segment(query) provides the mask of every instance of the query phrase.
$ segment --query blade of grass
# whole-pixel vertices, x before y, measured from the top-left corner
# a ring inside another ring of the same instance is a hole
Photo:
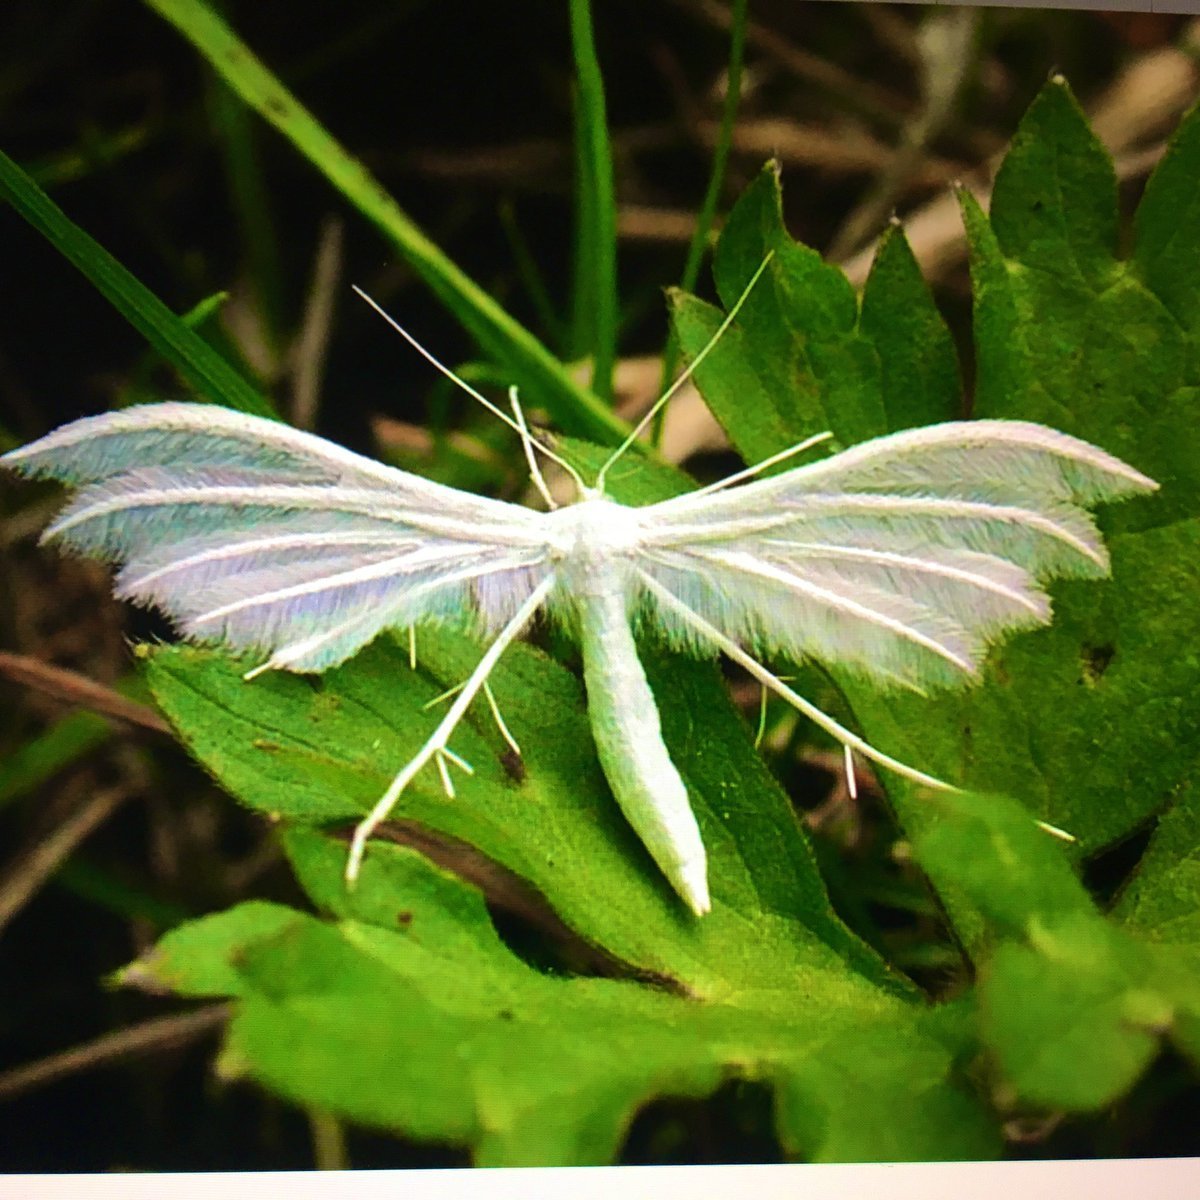
[[[745,47],[748,0],[733,0],[731,12],[731,36],[726,89],[709,179],[694,233],[691,239],[680,284],[681,290],[694,292],[704,256],[708,249],[710,235],[725,178],[732,141],[732,135],[740,100]]]
[[[53,877],[53,882],[81,899],[88,901],[121,918],[148,922],[159,931],[165,931],[196,915],[192,909],[170,900],[163,900],[137,887],[127,884],[103,866],[92,863],[79,853],[63,863]]]
[[[543,328],[548,331],[552,342],[563,354],[568,353],[568,332],[561,316],[556,309],[528,242],[517,220],[515,207],[511,201],[505,201],[499,206],[498,213],[502,229],[506,236],[518,276]]]
[[[0,764],[0,808],[26,795],[63,770],[112,738],[116,731],[111,722],[91,712],[74,712],[62,718],[43,732],[23,743],[5,755]]]
[[[144,0],[199,51],[240,97],[293,144],[365,218],[375,225],[489,355],[504,363],[530,400],[547,408],[563,429],[606,443],[619,442],[627,428],[598,398],[572,380],[563,366],[532,334],[512,318],[423,233],[363,165],[346,152],[218,16],[198,0]]]
[[[595,223],[591,214],[594,201],[582,155],[586,137],[583,127],[584,113],[577,96],[573,94],[572,115],[574,168],[571,294],[570,313],[570,340],[567,352],[570,362],[585,359],[590,353],[593,335],[591,315],[588,310],[588,287],[596,274],[592,263],[596,250],[586,234]]]
[[[221,79],[211,79],[206,98],[213,125],[218,133],[230,195],[250,281],[260,314],[258,325],[264,333],[272,361],[277,359],[285,314],[283,274],[279,252],[279,243],[257,142],[260,129],[239,99]]]
[[[584,345],[593,359],[592,391],[611,402],[617,331],[616,235],[616,212],[611,145],[608,133],[603,82],[595,47],[589,0],[570,0],[570,32],[576,71],[576,185],[579,190],[577,244],[581,252],[577,260],[576,319],[584,324]]]
[[[747,0],[733,0],[731,11],[731,36],[726,90],[708,184],[690,243],[680,284],[681,291],[694,292],[706,251],[725,177],[740,97],[747,24]],[[664,350],[660,394],[664,393],[673,381],[678,362],[678,341],[671,331]],[[651,442],[656,446],[660,444],[666,409],[658,413],[652,425]]]
[[[201,396],[247,413],[274,416],[271,403],[90,236],[73,223],[16,163],[0,152],[0,194],[99,290]]]

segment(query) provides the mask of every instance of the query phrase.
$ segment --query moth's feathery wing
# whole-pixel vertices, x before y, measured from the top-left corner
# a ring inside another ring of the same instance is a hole
[[[959,684],[976,671],[989,641],[1003,633],[1048,622],[1051,608],[1040,583],[1054,576],[1105,576],[1109,557],[1085,505],[1155,489],[1156,484],[1120,460],[1080,440],[1031,423],[985,420],[949,423],[880,437],[828,458],[721,493],[668,500],[645,509],[640,567],[705,619],[743,643],[850,666],[882,683],[918,687]],[[658,617],[669,634],[686,643],[696,640],[671,614],[660,611]]]
[[[489,630],[501,627],[548,572],[542,514],[500,501],[477,497],[380,464],[287,425],[207,405],[171,401],[80,420],[1,458],[0,463],[31,475],[53,477],[83,487],[43,535],[83,553],[121,563],[117,594],[163,608],[188,636],[272,653],[272,665],[320,671],[345,659],[383,629],[431,616],[474,613]]]

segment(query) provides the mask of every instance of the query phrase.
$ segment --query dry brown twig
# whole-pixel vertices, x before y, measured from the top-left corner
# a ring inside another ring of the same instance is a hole
[[[321,224],[309,292],[300,329],[291,348],[292,374],[291,418],[293,424],[302,429],[310,430],[315,427],[320,390],[333,321],[336,291],[342,268],[343,221],[330,217]]]
[[[1136,57],[1120,73],[1106,91],[1092,104],[1089,115],[1094,131],[1116,160],[1118,178],[1128,179],[1149,168],[1162,152],[1162,146],[1146,147],[1147,139],[1161,137],[1196,98],[1199,70],[1195,55],[1200,48],[1200,19],[1185,27],[1177,46],[1161,48]],[[961,263],[966,253],[965,239],[955,195],[943,194],[904,218],[905,233],[927,281],[936,283]],[[986,207],[994,178],[1003,157],[994,156],[963,183]],[[840,264],[856,287],[864,285],[877,248],[874,242]]]
[[[0,931],[4,928],[79,845],[114,812],[133,793],[126,785],[95,791],[86,801],[31,848],[19,851],[8,869],[0,873]]]
[[[117,691],[78,672],[51,665],[31,656],[0,651],[0,675],[25,686],[35,689],[71,704],[157,732],[171,735],[172,731],[168,723],[150,707],[129,699]]]
[[[835,260],[845,257],[884,223],[905,189],[922,180],[932,165],[929,147],[953,117],[956,103],[972,62],[971,48],[977,37],[980,17],[977,9],[952,9],[932,11],[921,24],[914,39],[919,52],[922,103],[904,127],[900,141],[890,160],[854,210],[845,219],[830,243],[828,256]],[[944,166],[939,162],[934,169],[944,172]]]
[[[145,1021],[137,1025],[105,1034],[89,1042],[0,1073],[0,1099],[8,1099],[70,1075],[118,1062],[136,1055],[160,1051],[184,1045],[223,1025],[231,1015],[232,1007],[226,1003],[216,1003],[191,1011]]]

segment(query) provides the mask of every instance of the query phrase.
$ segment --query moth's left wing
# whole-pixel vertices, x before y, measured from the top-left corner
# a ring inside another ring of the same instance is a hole
[[[976,673],[989,642],[1007,632],[1048,622],[1051,608],[1041,584],[1051,577],[1096,577],[1108,574],[1108,554],[1085,506],[1155,489],[1154,481],[1090,444],[1032,423],[983,420],[948,423],[877,438],[824,460],[723,492],[681,496],[640,510],[643,531],[637,567],[720,632],[746,645],[850,667],[883,683],[916,688],[961,683]],[[668,634],[684,644],[698,641],[695,631],[648,593],[647,602]]]
[[[117,595],[164,609],[187,637],[270,653],[270,666],[317,672],[341,662],[386,627],[401,627],[429,617],[476,617],[487,629],[500,629],[549,573],[542,513],[445,487],[357,455],[314,435],[268,420],[202,404],[164,402],[77,421],[0,458],[0,465],[82,486],[43,536],[80,553],[119,563]]]

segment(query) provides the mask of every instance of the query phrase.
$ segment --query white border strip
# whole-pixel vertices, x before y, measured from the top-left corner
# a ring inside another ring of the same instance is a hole
[[[984,1163],[563,1168],[301,1172],[0,1176],[0,1195],[36,1200],[52,1197],[136,1200],[219,1200],[266,1197],[300,1200],[352,1197],[356,1200],[457,1200],[464,1197],[510,1200],[568,1197],[575,1200],[721,1200],[748,1194],[759,1200],[863,1200],[864,1196],[889,1200],[997,1200],[1062,1200],[1067,1197],[1107,1200],[1171,1198],[1200,1195],[1200,1158]]]

